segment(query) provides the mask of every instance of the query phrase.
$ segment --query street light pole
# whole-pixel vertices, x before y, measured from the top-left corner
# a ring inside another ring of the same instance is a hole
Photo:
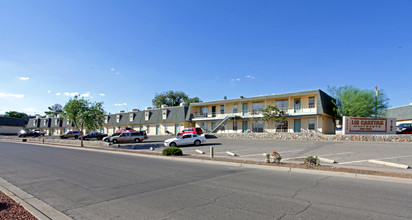
[[[377,108],[377,100],[379,93],[378,88],[377,90],[377,86],[375,86],[375,119],[377,116],[377,111],[378,113]]]

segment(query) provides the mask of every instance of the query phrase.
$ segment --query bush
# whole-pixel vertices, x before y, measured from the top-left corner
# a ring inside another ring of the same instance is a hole
[[[182,150],[177,147],[168,147],[164,149],[163,148],[162,155],[166,156],[170,156],[170,155],[174,156],[179,155],[183,155]]]
[[[320,165],[320,161],[317,156],[309,156],[307,157],[306,157],[304,161],[305,161],[306,164],[312,165],[316,165],[316,166]]]

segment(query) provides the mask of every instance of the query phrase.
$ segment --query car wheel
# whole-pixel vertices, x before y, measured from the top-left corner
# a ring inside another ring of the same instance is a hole
[[[198,140],[196,140],[194,143],[194,145],[198,146],[202,143]]]
[[[177,146],[175,142],[172,142],[168,145],[171,147],[176,147]]]
[[[137,143],[140,143],[142,141],[138,138],[137,138],[133,140]]]
[[[78,139],[79,137],[78,136],[74,136],[74,139]]]
[[[114,141],[113,139],[113,144],[117,144],[118,142],[119,141],[115,139]]]
[[[109,142],[109,139],[108,138],[103,141],[108,142]]]

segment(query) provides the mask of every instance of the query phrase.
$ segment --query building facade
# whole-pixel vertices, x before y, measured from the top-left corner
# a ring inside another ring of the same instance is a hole
[[[412,123],[412,105],[406,105],[408,106],[403,106],[392,108],[387,109],[382,111],[382,116],[388,118],[396,118],[396,124],[398,125],[402,123]]]
[[[331,134],[335,133],[335,118],[333,112],[333,98],[320,90],[301,91],[300,92],[271,95],[234,99],[227,99],[215,101],[192,103],[189,107],[182,104],[181,106],[171,107],[164,105],[160,108],[147,108],[143,110],[134,109],[129,112],[121,111],[118,113],[105,115],[103,126],[96,130],[110,135],[124,127],[128,127],[138,131],[146,131],[148,135],[160,135],[175,134],[187,127],[200,127],[207,133],[235,133],[266,132],[270,133],[279,132],[314,132],[327,134]],[[69,119],[61,119],[57,117],[37,117],[29,120],[27,127],[33,129],[39,129],[46,132],[47,135],[60,135],[76,129],[73,124]],[[270,105],[274,105],[286,113],[287,119],[280,123],[276,123],[271,121],[262,121],[262,110]]]
[[[188,119],[193,126],[197,126],[208,132],[215,133],[239,133],[262,132],[274,133],[275,132],[317,132],[327,134],[331,134],[335,133],[335,118],[333,112],[333,105],[332,98],[321,90],[310,90],[301,92],[251,97],[241,97],[237,99],[227,99],[215,101],[195,103],[191,104]],[[283,123],[278,123],[262,120],[262,110],[270,105],[274,105],[286,113],[287,118]]]

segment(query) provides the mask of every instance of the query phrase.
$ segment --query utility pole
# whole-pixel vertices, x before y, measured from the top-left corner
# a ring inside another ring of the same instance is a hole
[[[376,118],[378,114],[377,107],[377,100],[379,93],[378,88],[377,90],[377,86],[375,86],[375,118]]]

